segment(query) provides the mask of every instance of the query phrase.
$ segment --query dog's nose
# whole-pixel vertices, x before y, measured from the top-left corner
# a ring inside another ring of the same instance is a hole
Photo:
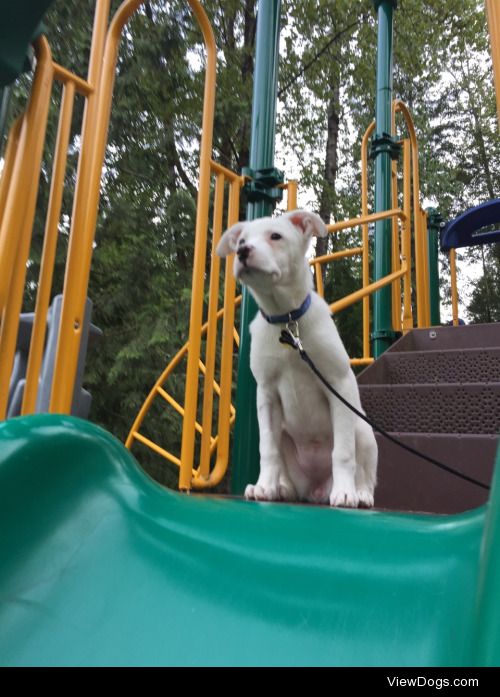
[[[252,247],[248,245],[243,245],[239,247],[238,248],[237,253],[239,261],[243,263],[247,260],[250,254]]]

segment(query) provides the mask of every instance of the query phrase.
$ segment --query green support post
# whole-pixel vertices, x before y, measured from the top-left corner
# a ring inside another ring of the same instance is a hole
[[[256,56],[254,77],[251,141],[249,171],[254,178],[247,208],[247,221],[272,214],[275,191],[273,185],[279,178],[274,167],[275,133],[279,48],[280,0],[259,0],[256,39]],[[235,429],[232,464],[232,490],[234,494],[242,494],[247,483],[256,481],[259,471],[259,446],[256,404],[256,385],[249,366],[250,344],[249,325],[258,308],[249,294],[244,288],[241,312],[240,341],[236,403],[237,416]],[[262,186],[257,185],[260,179]]]
[[[428,252],[430,296],[430,314],[431,326],[437,326],[441,324],[440,313],[439,273],[439,261],[438,257],[439,251],[439,233],[443,219],[436,209],[432,208],[427,208],[428,231]]]
[[[393,80],[392,58],[393,12],[397,5],[397,0],[373,0],[378,16],[377,82],[376,101],[376,121],[375,132],[372,142],[371,155],[375,162],[375,192],[374,211],[379,212],[391,209],[391,159],[397,157],[399,149],[392,135],[392,102]],[[373,354],[376,359],[389,347],[396,337],[392,327],[391,300],[391,287],[387,286],[374,294],[373,313]],[[390,219],[375,222],[374,249],[374,279],[378,280],[391,273],[391,243],[392,227]]]

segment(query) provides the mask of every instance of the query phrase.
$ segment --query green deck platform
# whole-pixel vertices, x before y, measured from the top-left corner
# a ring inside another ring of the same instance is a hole
[[[108,433],[86,422],[69,417],[39,416],[11,420],[0,425],[0,664],[7,665],[435,665],[446,666],[500,663],[497,586],[499,564],[491,538],[498,523],[498,506],[445,517],[253,503],[207,496],[187,496],[163,489],[144,474],[128,451]]]

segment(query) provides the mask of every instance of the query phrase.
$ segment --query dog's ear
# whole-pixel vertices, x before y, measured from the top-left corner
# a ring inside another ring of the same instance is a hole
[[[238,238],[242,231],[244,226],[244,222],[238,222],[229,228],[222,236],[218,243],[216,250],[217,255],[224,258],[235,251]]]
[[[302,210],[296,210],[285,214],[284,217],[288,219],[294,225],[299,228],[306,237],[316,236],[321,237],[325,237],[327,234],[327,230],[325,224],[317,214]]]

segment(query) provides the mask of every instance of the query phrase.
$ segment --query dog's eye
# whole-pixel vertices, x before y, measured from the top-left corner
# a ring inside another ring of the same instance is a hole
[[[282,235],[276,232],[273,232],[270,237],[271,240],[277,240],[282,239]]]
[[[238,241],[238,245],[240,246],[245,244],[245,240],[242,238]]]

